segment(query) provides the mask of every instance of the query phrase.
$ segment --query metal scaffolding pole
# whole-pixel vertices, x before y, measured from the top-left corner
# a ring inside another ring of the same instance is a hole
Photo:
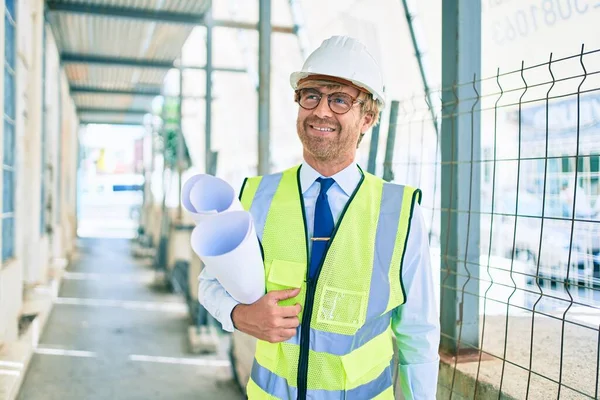
[[[370,143],[370,149],[369,154],[367,171],[372,174],[376,174],[376,162],[378,150],[379,142],[379,136],[380,128],[381,124],[377,124],[372,130],[371,138]]]
[[[479,77],[481,66],[481,3],[468,0],[442,0],[442,87],[441,162],[441,280],[441,350],[450,355],[458,355],[475,352],[479,345],[479,296],[480,188],[480,167],[474,160],[480,160],[480,115],[478,110],[479,84],[474,80],[474,76]],[[469,82],[474,84],[463,85]]]
[[[393,158],[395,146],[395,140],[396,136],[398,115],[399,103],[398,101],[392,101],[391,104],[390,115],[386,145],[383,173],[383,179],[388,182],[392,181],[394,180],[393,165]]]
[[[291,14],[294,26],[294,30],[298,38],[299,43],[300,51],[304,60],[307,58],[309,54],[310,45],[307,32],[306,33],[305,25],[301,8],[300,1],[298,0],[289,0]]]
[[[271,0],[260,0],[259,5],[259,82],[258,95],[259,99],[258,112],[258,174],[263,175],[268,174],[270,169],[270,67],[271,45]]]
[[[427,53],[424,49],[424,41],[422,38],[421,27],[414,11],[416,2],[409,0],[402,0],[402,2],[412,42],[413,47],[421,76],[427,103],[428,105],[436,135],[436,138],[439,138],[438,118],[436,112],[439,101],[435,103],[431,95],[427,70]]]
[[[212,80],[213,66],[212,62],[213,28],[212,10],[208,9],[205,15],[206,27],[206,89],[205,112],[205,170],[207,174],[216,175],[216,158],[212,151],[212,143],[211,139],[212,131]]]
[[[183,168],[184,158],[184,140],[182,122],[183,94],[184,70],[179,68],[179,83],[178,116],[177,143],[177,161],[178,183],[178,209],[177,213],[178,221],[182,221],[183,215],[182,201],[181,197]],[[181,57],[183,58],[183,53]]]

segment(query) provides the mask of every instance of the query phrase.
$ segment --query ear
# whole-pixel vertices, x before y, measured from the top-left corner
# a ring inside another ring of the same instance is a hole
[[[360,130],[361,134],[365,134],[368,129],[372,126],[375,120],[374,116],[372,112],[366,112],[361,118],[361,128]]]

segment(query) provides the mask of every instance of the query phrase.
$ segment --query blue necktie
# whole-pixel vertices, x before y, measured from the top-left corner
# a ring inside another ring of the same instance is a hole
[[[334,182],[334,178],[318,178],[317,181],[321,186],[319,195],[316,202],[314,222],[314,229],[312,241],[312,246],[310,264],[309,277],[312,279],[315,275],[319,266],[331,237],[334,227],[334,222],[331,210],[328,201],[327,192]]]

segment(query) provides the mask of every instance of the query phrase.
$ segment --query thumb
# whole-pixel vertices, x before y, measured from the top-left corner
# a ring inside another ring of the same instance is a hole
[[[274,291],[270,292],[271,296],[272,299],[276,302],[294,297],[298,295],[300,291],[300,288],[292,288],[294,289],[290,289]]]

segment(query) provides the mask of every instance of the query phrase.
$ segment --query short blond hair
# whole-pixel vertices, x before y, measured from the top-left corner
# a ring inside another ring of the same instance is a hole
[[[362,101],[361,110],[362,115],[369,114],[373,115],[373,122],[372,127],[376,126],[379,122],[380,110],[379,103],[374,99],[372,94],[352,85],[347,85],[349,86],[356,87],[359,91],[358,99]],[[313,79],[307,78],[299,81],[297,89],[302,89],[310,87],[324,87],[330,90],[341,90],[344,85],[336,82],[323,79]]]

